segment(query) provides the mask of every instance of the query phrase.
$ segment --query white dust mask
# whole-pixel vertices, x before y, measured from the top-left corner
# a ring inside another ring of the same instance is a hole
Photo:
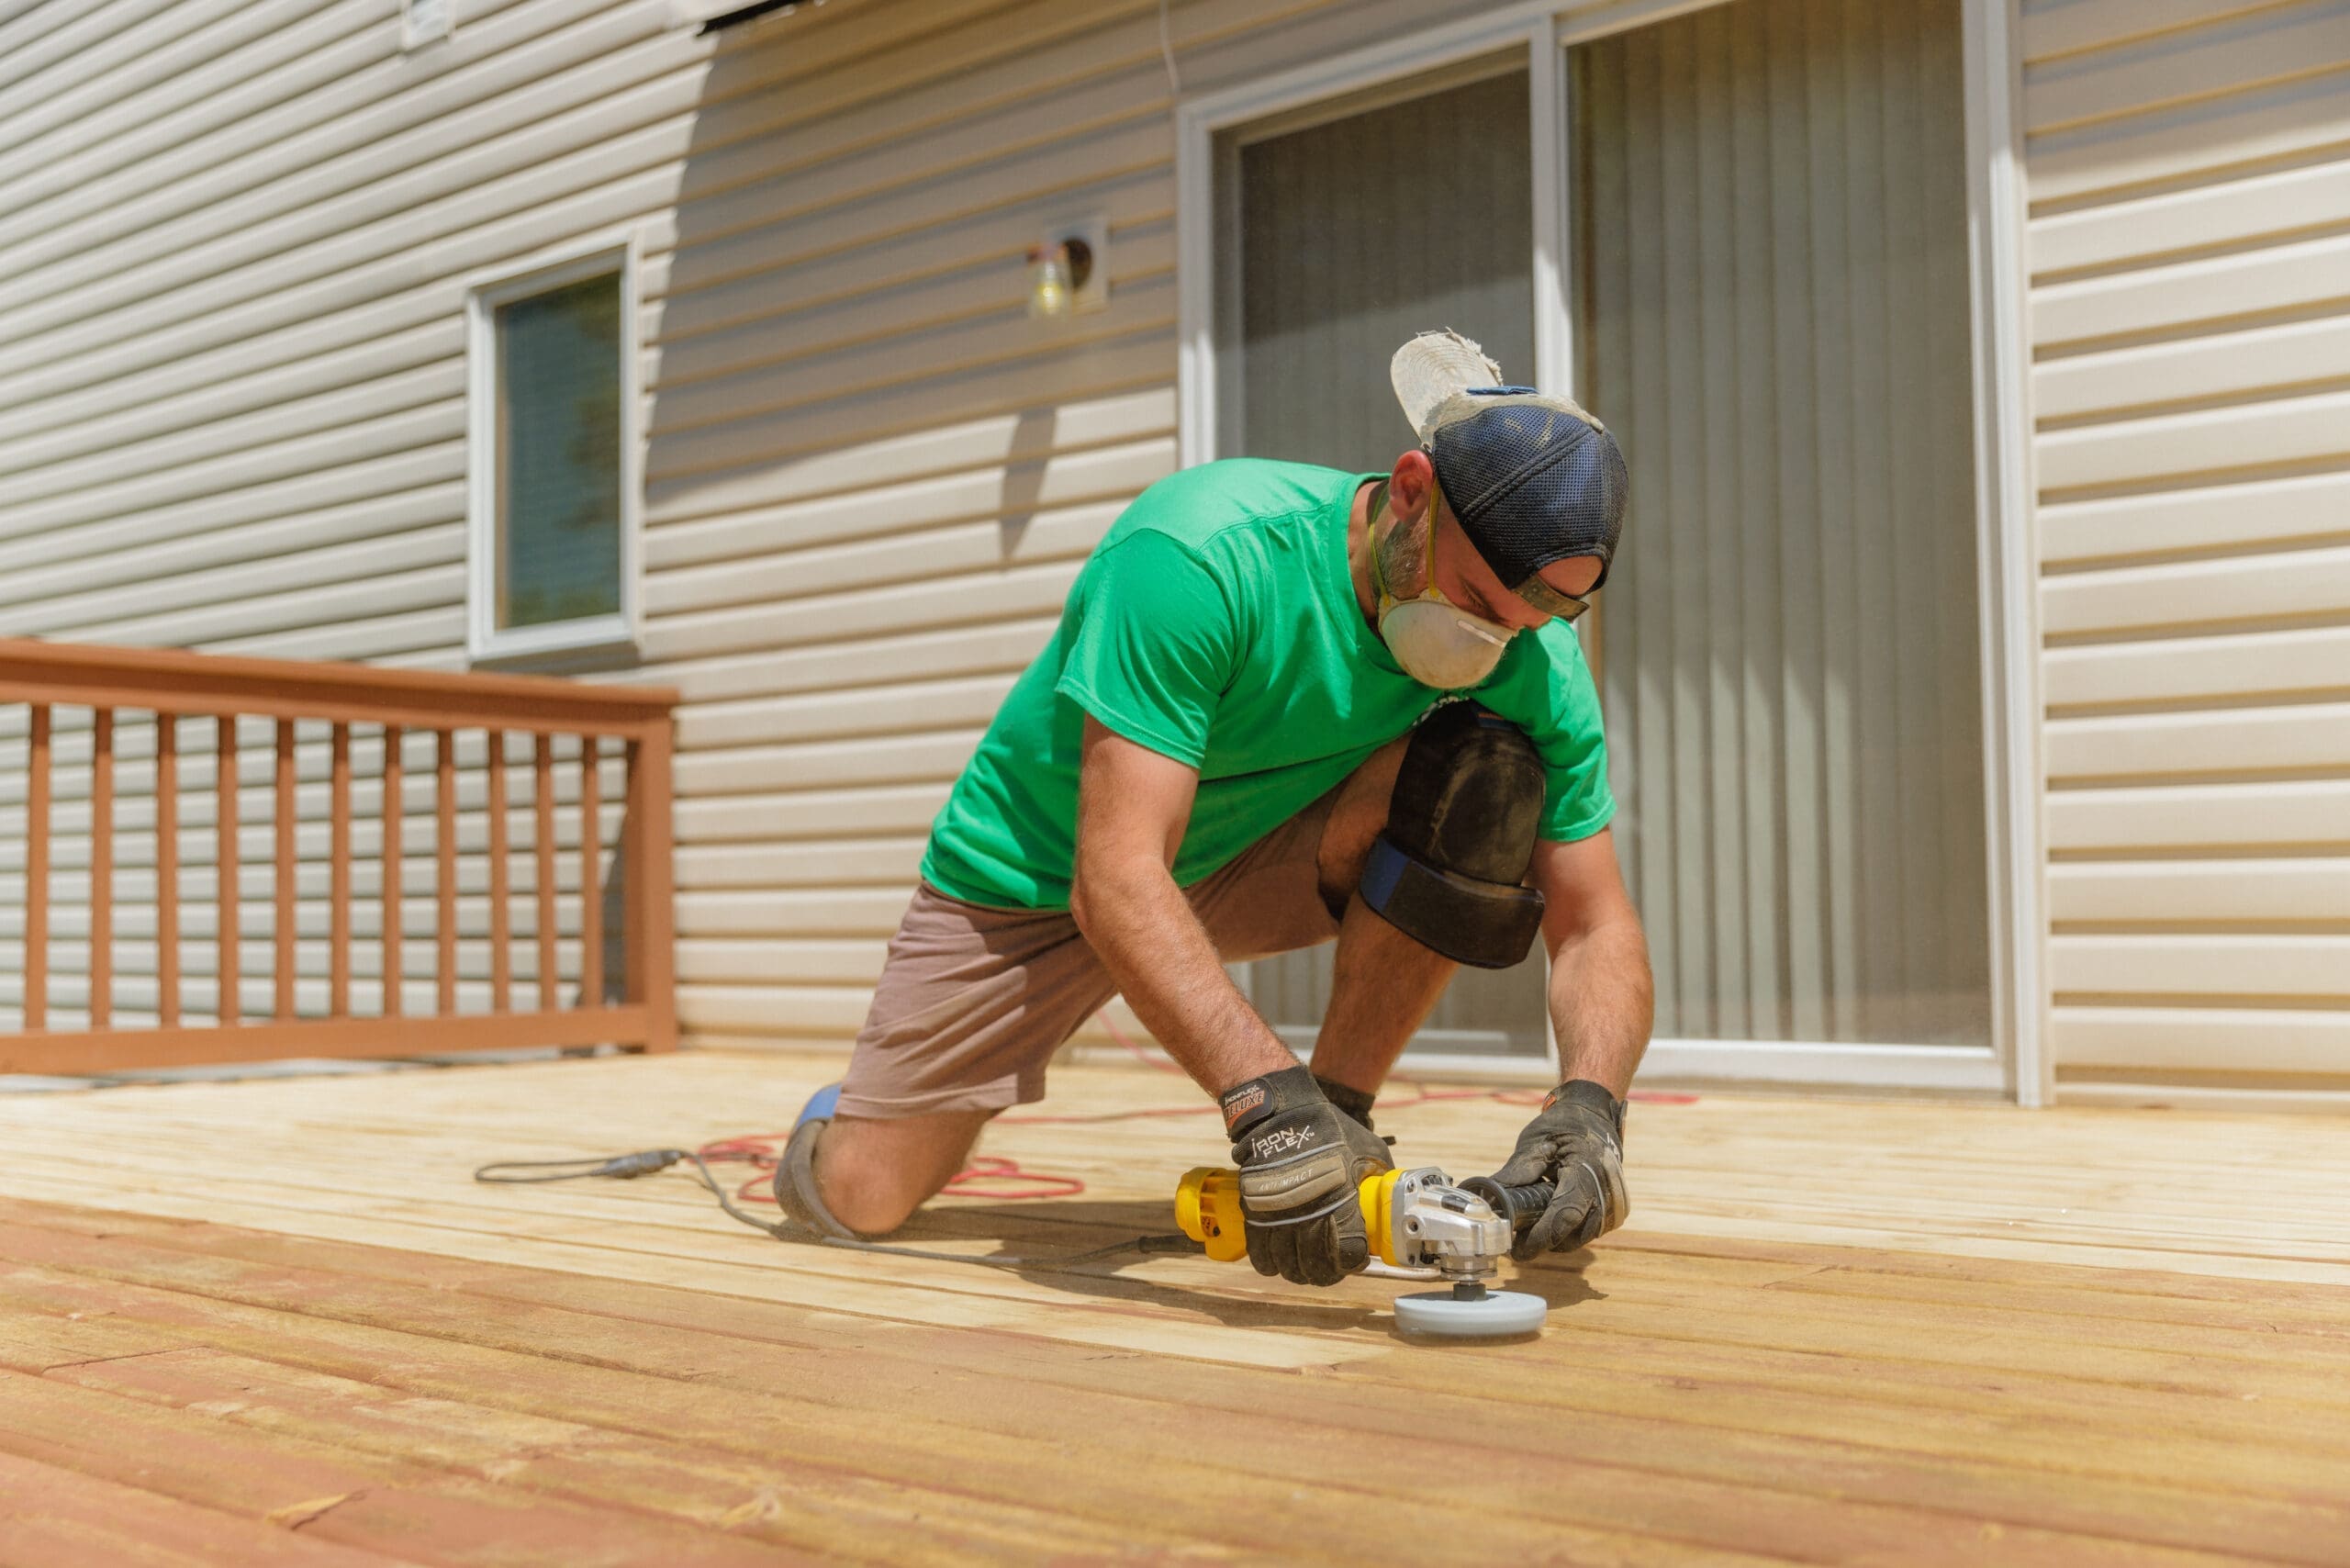
[[[1420,595],[1400,601],[1390,591],[1384,577],[1378,542],[1372,541],[1371,564],[1378,597],[1378,632],[1405,674],[1425,686],[1448,690],[1473,687],[1491,674],[1501,659],[1515,629],[1460,610],[1448,601],[1436,585],[1434,553],[1435,521],[1438,515],[1438,494],[1432,484],[1427,510],[1426,588]]]

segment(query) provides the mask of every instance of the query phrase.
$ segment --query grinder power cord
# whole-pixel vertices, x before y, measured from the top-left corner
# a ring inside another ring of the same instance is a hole
[[[1508,1188],[1483,1177],[1457,1184],[1435,1167],[1399,1171],[1381,1160],[1354,1181],[1343,1204],[1355,1215],[1364,1248],[1347,1272],[1360,1271],[1372,1262],[1442,1280],[1447,1290],[1400,1295],[1393,1304],[1398,1329],[1407,1335],[1457,1340],[1517,1337],[1539,1331],[1549,1305],[1539,1295],[1487,1288],[1498,1261],[1551,1203],[1552,1189],[1541,1182]],[[1217,1262],[1247,1259],[1270,1274],[1252,1249],[1266,1235],[1286,1242],[1281,1226],[1253,1226],[1245,1207],[1241,1171],[1227,1168],[1196,1168],[1181,1179],[1174,1202],[1181,1234],[1146,1235],[1103,1247],[1046,1258],[982,1257],[835,1237],[789,1219],[769,1222],[741,1209],[698,1150],[658,1148],[602,1159],[496,1162],[476,1170],[477,1182],[520,1184],[597,1177],[631,1180],[689,1162],[727,1215],[781,1241],[1003,1270],[1063,1269],[1129,1254],[1203,1253]]]
[[[1191,1253],[1202,1250],[1193,1239],[1179,1234],[1145,1235],[1100,1248],[1043,1259],[1011,1256],[972,1256],[830,1235],[789,1219],[769,1222],[740,1207],[698,1150],[660,1148],[601,1159],[590,1158],[564,1160],[493,1162],[476,1169],[473,1179],[484,1183],[521,1184],[595,1177],[632,1179],[665,1170],[682,1161],[690,1163],[726,1215],[778,1240],[857,1251],[1014,1271],[1066,1267],[1130,1254]]]

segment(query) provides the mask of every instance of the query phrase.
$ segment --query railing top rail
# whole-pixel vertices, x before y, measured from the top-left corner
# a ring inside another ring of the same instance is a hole
[[[676,688],[579,682],[539,676],[397,670],[352,664],[280,660],[157,649],[0,638],[0,700],[152,711],[185,715],[238,715],[387,723],[420,729],[482,727],[568,734],[625,734],[666,719],[679,700]]]

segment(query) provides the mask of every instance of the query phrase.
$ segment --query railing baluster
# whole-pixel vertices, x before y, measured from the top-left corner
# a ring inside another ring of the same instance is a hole
[[[155,799],[156,828],[159,1020],[163,1028],[174,1027],[180,1023],[179,866],[177,834],[177,715],[160,712],[156,716],[157,758]]]
[[[490,919],[493,1012],[510,1011],[510,973],[509,894],[508,795],[505,765],[505,732],[488,730],[488,779]]]
[[[241,1022],[241,1010],[240,1001],[239,806],[237,721],[231,714],[218,718],[216,742],[217,870],[218,1023],[231,1027]]]
[[[622,961],[621,991],[624,1001],[632,1003],[643,1001],[641,988],[644,967],[644,928],[639,913],[642,895],[639,865],[643,851],[641,742],[632,736],[622,745],[623,778],[622,812],[616,855],[616,874],[621,881],[621,909]]]
[[[641,728],[640,738],[631,744],[627,812],[635,828],[626,868],[629,943],[628,996],[647,1007],[645,1050],[665,1051],[677,1047],[675,1004],[672,888],[672,833],[667,805],[673,791],[670,722],[666,716]]]
[[[274,1017],[288,1022],[297,1016],[297,812],[295,722],[282,718],[276,727],[274,785],[275,871],[274,944]]]
[[[114,806],[114,714],[110,708],[94,711],[93,724],[90,955],[89,961],[89,1017],[92,1030],[105,1029],[111,1025],[111,991]]]
[[[26,1032],[43,1030],[47,1024],[47,1003],[50,803],[51,709],[44,702],[30,705],[29,728],[26,870],[27,880],[22,1015]]]
[[[442,1016],[456,1013],[457,896],[456,789],[454,732],[446,729],[437,732],[436,795],[437,1009]]]
[[[403,764],[400,753],[402,734],[399,725],[384,725],[382,890],[382,1014],[389,1018],[401,1014],[401,929],[402,802]]]
[[[552,734],[543,732],[534,735],[534,834],[538,965],[537,1006],[543,1012],[558,1007],[556,927],[555,834]]]
[[[332,727],[330,785],[330,1015],[338,1018],[349,1016],[351,892],[351,793],[350,734],[348,722],[337,721]]]
[[[603,1006],[603,932],[600,868],[600,821],[599,737],[588,734],[581,737],[580,807],[581,811],[580,850],[581,857],[582,948],[578,1005],[591,1007]]]

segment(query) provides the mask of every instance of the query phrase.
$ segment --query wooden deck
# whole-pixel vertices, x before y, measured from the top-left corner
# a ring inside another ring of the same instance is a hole
[[[786,1120],[822,1067],[789,1058],[694,1055],[0,1097],[0,1563],[467,1564],[1215,1562],[2020,1564],[2350,1563],[2350,1132],[2338,1120],[1729,1099],[1636,1106],[1630,1137],[1633,1226],[1589,1254],[1518,1275],[1555,1305],[1539,1341],[1470,1349],[1414,1347],[1390,1334],[1383,1280],[1316,1294],[1189,1257],[1022,1274],[784,1246],[728,1222],[688,1178],[486,1189],[468,1179],[479,1161],[689,1143]],[[908,1238],[975,1252],[1069,1250],[1167,1226],[1177,1173],[1221,1154],[1211,1114],[1002,1125],[988,1150],[1087,1183],[1082,1195],[1030,1203],[952,1200]],[[1382,1109],[1404,1162],[1490,1169],[1526,1113],[1483,1097]],[[1185,1083],[1139,1069],[1063,1069],[1043,1114],[1079,1119],[1195,1102]]]

